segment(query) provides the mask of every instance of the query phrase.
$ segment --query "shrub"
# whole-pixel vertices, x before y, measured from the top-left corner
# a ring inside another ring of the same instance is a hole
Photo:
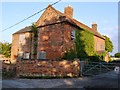
[[[4,71],[3,73],[2,71],[2,78],[12,78],[16,76],[15,72],[8,71]]]
[[[120,52],[116,53],[115,53],[114,57],[115,55],[115,57],[120,58]]]
[[[75,58],[76,58],[76,51],[74,49],[70,49],[70,50],[65,52],[63,58],[63,59],[72,60]]]

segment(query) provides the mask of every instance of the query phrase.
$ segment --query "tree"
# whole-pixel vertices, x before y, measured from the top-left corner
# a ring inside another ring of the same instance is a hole
[[[0,44],[0,54],[6,55],[4,56],[7,57],[7,58],[11,56],[11,44],[7,42],[2,43],[1,41]]]
[[[115,55],[115,57],[120,58],[120,52],[116,53],[115,53],[114,57]]]
[[[112,52],[113,50],[113,44],[109,37],[105,36],[104,35],[105,39],[105,50],[108,52]]]

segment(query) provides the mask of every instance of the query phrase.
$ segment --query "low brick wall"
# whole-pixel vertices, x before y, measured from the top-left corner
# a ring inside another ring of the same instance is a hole
[[[2,79],[9,78],[14,78],[16,75],[16,65],[14,64],[10,64],[2,62],[0,65],[0,74],[2,75]]]
[[[16,65],[12,64],[10,64],[2,62],[0,66],[0,71],[1,69],[4,73],[4,71],[7,72],[14,72],[15,74],[16,70]]]
[[[41,75],[56,76],[72,76],[70,77],[75,76],[79,76],[80,68],[80,64],[79,60],[69,61],[65,60],[59,61],[45,60],[47,61],[43,60],[45,61],[41,60],[42,61],[36,60],[20,60],[22,61],[17,61],[16,66],[16,72],[18,76],[21,75],[29,75],[27,76],[32,75]]]

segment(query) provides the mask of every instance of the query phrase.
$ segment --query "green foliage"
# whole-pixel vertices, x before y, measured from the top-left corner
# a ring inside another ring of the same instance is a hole
[[[79,58],[91,56],[94,54],[94,38],[92,33],[87,30],[84,29],[80,29],[76,31],[76,45],[77,57]]]
[[[105,50],[108,52],[112,52],[113,50],[113,44],[109,37],[105,36],[104,35],[105,39]]]
[[[112,52],[113,48],[113,44],[112,43],[108,37],[104,36],[105,38],[105,49],[106,51],[100,54],[99,54],[96,52],[94,52],[94,34],[91,32],[87,30],[81,28],[77,30],[75,34],[76,38],[76,42],[75,40],[76,44],[76,46],[75,50],[77,50],[73,52],[73,50],[68,51],[65,53],[65,57],[67,57],[67,59],[71,59],[76,58],[76,57],[81,59],[82,60],[98,61],[104,61],[105,57],[108,52]]]
[[[12,71],[2,71],[2,78],[11,78],[15,77],[16,73]]]
[[[115,57],[120,58],[120,52],[116,53],[115,53],[114,57],[115,55]]]
[[[72,76],[63,75],[48,75],[42,74],[36,75],[38,74],[34,75],[35,74],[31,75],[22,75],[18,76],[21,78],[32,79],[56,79],[61,78],[59,79],[64,78],[71,78],[71,77]],[[73,75],[75,76],[73,76],[72,77],[72,78],[75,77],[74,78],[78,76]]]
[[[107,53],[107,52],[107,51],[100,54],[95,53],[94,55],[97,59],[97,61],[104,61],[105,57]]]
[[[38,32],[37,28],[35,24],[32,24],[32,26],[31,30],[33,31],[33,36],[34,34],[33,39],[34,37],[34,41],[33,44],[34,42],[33,49],[34,47],[33,51],[33,54],[36,55],[37,53],[37,46],[38,36]]]
[[[32,24],[32,30],[34,34],[35,35],[33,36],[37,38],[38,36],[38,32],[37,28],[35,24]]]
[[[76,58],[76,53],[75,49],[71,49],[68,51],[66,51],[63,57],[63,59],[72,60],[75,58]]]
[[[7,58],[11,56],[11,44],[7,42],[2,43],[1,41],[0,44],[0,54],[6,55],[4,56],[7,57]]]

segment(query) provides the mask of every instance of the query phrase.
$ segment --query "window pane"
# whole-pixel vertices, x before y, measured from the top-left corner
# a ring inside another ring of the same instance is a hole
[[[75,38],[75,31],[74,29],[71,33],[71,40],[74,40]]]
[[[25,56],[26,59],[29,59],[30,53],[26,53]]]

